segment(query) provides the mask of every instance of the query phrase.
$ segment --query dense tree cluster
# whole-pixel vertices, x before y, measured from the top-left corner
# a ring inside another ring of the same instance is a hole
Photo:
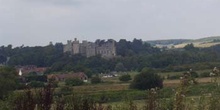
[[[92,85],[93,84],[97,84],[102,82],[101,78],[97,76],[96,77],[92,77],[91,80]]]
[[[38,46],[34,47],[22,47],[24,46],[12,48],[12,46],[10,45],[6,47],[2,46],[0,49],[0,56],[5,57],[3,62],[7,61],[6,60],[5,58],[10,57],[10,59],[8,63],[10,65],[35,65],[43,67],[44,66],[46,67],[52,65],[52,64],[57,61],[55,60],[61,57],[63,53],[63,45],[60,43],[56,43],[55,45],[51,45],[53,44],[43,47]]]
[[[125,82],[130,81],[128,80],[132,80],[130,75],[128,74],[124,75],[123,75],[119,77],[119,80]]]
[[[132,56],[140,54],[150,54],[159,52],[159,49],[155,48],[153,48],[150,44],[146,43],[145,44],[142,40],[134,39],[133,42],[127,41],[125,39],[121,39],[121,41],[120,39],[116,46],[117,54],[117,55],[125,57],[126,56]]]
[[[211,62],[215,62],[220,61],[220,46],[218,45],[212,47],[200,49],[193,46],[193,44],[189,44],[182,49],[176,49],[161,51],[157,48],[153,47],[149,44],[145,43],[141,40],[135,39],[132,41],[127,41],[124,39],[120,39],[116,44],[117,57],[110,59],[103,59],[100,55],[94,56],[87,58],[79,54],[71,55],[67,53],[63,53],[63,43],[56,43],[55,45],[51,44],[43,47],[38,46],[34,47],[24,47],[24,46],[12,48],[12,45],[4,46],[0,47],[0,63],[7,62],[8,65],[16,66],[17,65],[35,65],[41,67],[51,67],[47,72],[48,73],[56,71],[64,71],[85,72],[90,78],[92,74],[111,72],[109,71],[140,71],[143,67],[156,68],[163,69],[164,68],[168,71],[179,71],[187,69],[189,68],[182,68],[176,67],[182,65],[188,65],[198,63]],[[203,67],[201,64],[201,68]]]
[[[83,84],[84,83],[81,79],[75,78],[71,78],[66,80],[65,79],[65,84],[68,86],[79,86]]]

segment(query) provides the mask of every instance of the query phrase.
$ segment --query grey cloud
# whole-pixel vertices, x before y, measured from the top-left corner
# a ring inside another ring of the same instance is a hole
[[[220,35],[219,24],[220,15],[218,13],[220,0],[183,0],[179,1],[175,0],[0,0],[0,45],[14,44],[15,45],[47,45],[49,41],[59,42],[66,42],[66,40],[77,37],[81,40],[85,39],[88,40],[94,40],[100,38],[105,38],[103,39],[112,38],[118,40],[121,38],[126,38],[131,41],[135,37],[145,40],[173,38],[196,38],[216,35]]]
[[[76,6],[81,4],[84,0],[24,0],[24,2],[29,3],[41,4],[42,5],[43,4],[50,5],[65,6],[72,5]]]

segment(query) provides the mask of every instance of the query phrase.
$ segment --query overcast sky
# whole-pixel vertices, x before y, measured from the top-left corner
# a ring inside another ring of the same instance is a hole
[[[133,40],[133,38],[138,38],[144,40],[173,39],[193,39],[211,36],[216,36],[220,35],[220,0],[0,0],[0,46],[11,44],[14,46],[20,46],[23,44],[26,46],[32,46],[39,45],[43,46],[49,44],[50,41],[54,42],[61,42],[65,44],[67,40],[72,40],[76,37],[80,40],[94,41],[97,39],[113,39],[117,40],[122,39]]]

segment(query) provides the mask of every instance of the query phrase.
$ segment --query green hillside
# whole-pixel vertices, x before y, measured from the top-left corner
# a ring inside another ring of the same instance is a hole
[[[175,45],[180,44],[185,42],[189,42],[192,40],[188,39],[169,39],[165,40],[157,40],[145,41],[148,43],[154,46],[157,45],[167,45],[174,44]]]
[[[178,44],[173,47],[178,48],[182,48],[186,45],[190,43],[193,43],[195,47],[203,48],[208,47],[209,47],[220,44],[220,36],[215,36],[211,37],[207,37],[193,40],[181,43],[182,44]]]
[[[182,48],[186,45],[192,43],[193,43],[195,47],[199,47],[201,48],[208,47],[220,44],[220,36],[210,36],[212,37],[208,37],[197,39],[173,39],[163,40],[159,40],[145,41],[148,43],[152,45],[152,46],[165,45],[174,45],[175,48]]]
[[[192,40],[192,44],[194,42],[213,42],[215,40],[220,40],[220,36],[214,36],[210,37],[207,37],[199,39]]]

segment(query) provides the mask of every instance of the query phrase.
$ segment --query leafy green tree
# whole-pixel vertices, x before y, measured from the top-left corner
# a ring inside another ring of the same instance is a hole
[[[155,87],[162,88],[163,86],[163,82],[162,78],[158,75],[154,73],[151,71],[142,71],[141,73],[135,76],[133,81],[130,85],[130,88],[143,90],[147,90],[153,88],[157,88]]]
[[[28,85],[31,87],[35,88],[44,87],[44,83],[39,81],[31,81]]]
[[[68,86],[78,86],[83,85],[84,82],[81,80],[77,78],[71,78],[66,80],[65,79],[65,84]]]
[[[0,55],[0,63],[2,63],[6,62],[7,58],[3,55]]]
[[[125,68],[123,63],[119,62],[120,63],[117,63],[115,67],[115,71],[117,71],[120,72],[118,71],[122,72],[126,70],[126,68]]]
[[[200,77],[199,76],[197,72],[196,71],[192,71],[191,73],[191,77],[196,78]]]
[[[92,77],[91,79],[91,83],[94,84],[102,83],[101,82],[101,78],[96,76],[97,77]]]
[[[125,82],[129,81],[130,79],[131,81],[131,76],[128,74],[124,75],[123,75],[119,77],[119,80]]]
[[[120,39],[118,43],[116,45],[116,49],[117,55],[122,56],[124,57],[129,55],[134,53],[133,52],[131,49],[131,42],[130,41],[126,41],[126,39]]]
[[[30,76],[26,76],[25,78],[27,82],[35,81],[46,82],[47,82],[47,76],[45,75],[28,75]]]
[[[55,62],[51,67],[50,69],[51,73],[53,71],[62,71],[63,67],[64,67],[65,63],[64,61],[59,61]]]
[[[14,68],[8,67],[0,67],[0,99],[1,99],[5,96],[10,92],[16,89],[17,85],[18,85],[17,80],[16,70]]]
[[[145,67],[140,71],[143,73],[155,73],[155,70],[151,68]]]
[[[210,73],[208,72],[204,72],[200,74],[201,75],[199,76],[203,78],[204,77],[210,77]]]
[[[192,51],[198,50],[198,48],[194,47],[194,44],[192,43],[188,44],[184,47],[185,50]]]
[[[132,46],[132,50],[137,54],[143,52],[144,48],[144,47],[143,43],[141,39],[135,39],[137,38],[133,39]]]

